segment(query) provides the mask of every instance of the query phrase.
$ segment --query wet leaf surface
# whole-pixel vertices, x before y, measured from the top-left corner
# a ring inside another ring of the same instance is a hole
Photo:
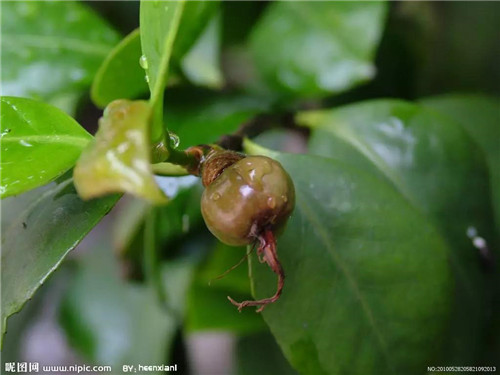
[[[13,97],[2,97],[0,102],[1,148],[1,198],[19,194],[43,185],[57,178],[73,166],[83,150],[92,139],[91,135],[84,130],[77,122],[60,110],[47,104],[30,99]]]
[[[321,374],[368,373],[420,374],[422,370],[441,350],[453,299],[452,275],[448,262],[446,244],[427,218],[392,188],[390,184],[343,162],[307,155],[273,154],[292,176],[296,190],[296,208],[283,235],[278,241],[278,254],[286,274],[285,287],[280,300],[264,309],[263,316],[288,360],[300,373]],[[269,268],[252,257],[251,269],[256,298],[268,297],[274,293],[276,286],[276,277]]]
[[[318,96],[327,93],[341,92],[370,79],[376,74],[372,60],[381,35],[386,11],[386,4],[382,2],[363,3],[359,2],[276,2],[269,6],[252,31],[250,46],[256,65],[269,87],[286,95]]]
[[[118,100],[113,102],[108,106],[99,122],[99,129],[92,144],[84,151],[75,168],[74,173],[75,184],[80,195],[85,199],[89,199],[111,193],[121,193],[126,192],[154,203],[163,203],[168,200],[156,183],[151,169],[151,151],[149,137],[149,123],[151,115],[151,107],[145,101],[136,101]]]
[[[494,239],[493,219],[489,194],[488,174],[485,159],[475,143],[457,123],[432,111],[410,103],[394,100],[375,100],[330,110],[302,113],[297,119],[313,128],[308,152],[341,161],[354,168],[366,171],[380,179],[390,183],[395,191],[424,216],[439,232],[442,238],[447,244],[449,261],[455,277],[455,313],[450,321],[448,352],[443,355],[442,361],[452,364],[472,362],[481,354],[481,338],[487,328],[490,289],[487,285],[481,266],[483,255],[473,244],[468,234],[474,231],[491,243]]]
[[[163,93],[167,83],[169,66],[175,40],[178,30],[180,21],[185,4],[185,0],[172,2],[160,1],[142,1],[140,7],[140,31],[142,51],[141,62],[141,66],[145,69],[148,84],[150,88],[151,94],[150,102],[154,113],[154,118],[152,132],[152,138],[153,142],[161,141],[163,136],[162,116],[163,110]]]
[[[77,1],[59,2],[9,1],[2,3],[2,45],[1,49],[2,59],[1,77],[2,81],[2,95],[22,96],[43,99],[57,105],[63,95],[67,95],[79,97],[89,86],[97,69],[108,53],[119,40],[119,35],[114,29],[85,5]],[[72,101],[68,109],[73,109],[77,101]]]
[[[57,268],[65,257],[101,219],[111,209],[118,199],[116,195],[86,202],[82,201],[77,194],[71,180],[67,180],[57,185],[55,183],[41,194],[35,201],[28,200],[29,204],[12,220],[9,227],[2,231],[2,253],[1,257],[2,271],[1,279],[2,291],[2,336],[6,329],[6,321],[9,316],[20,310],[25,303]]]

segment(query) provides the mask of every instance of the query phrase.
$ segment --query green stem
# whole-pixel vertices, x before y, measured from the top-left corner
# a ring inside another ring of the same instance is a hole
[[[161,163],[153,164],[152,167],[154,174],[164,176],[184,176],[189,174],[189,172],[183,166],[176,164],[165,162]]]
[[[162,283],[161,271],[159,265],[159,260],[158,258],[155,232],[156,222],[156,214],[155,209],[151,207],[145,217],[144,240],[144,270],[146,279],[148,283],[155,291],[162,305],[166,305],[167,300]]]

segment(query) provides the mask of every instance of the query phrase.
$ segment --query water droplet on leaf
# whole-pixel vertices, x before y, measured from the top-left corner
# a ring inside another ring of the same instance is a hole
[[[33,145],[24,140],[20,140],[19,143],[21,145],[25,147],[33,147]]]
[[[147,57],[144,55],[142,55],[139,60],[139,63],[142,68],[146,70],[148,69],[148,64]]]
[[[178,147],[180,143],[180,139],[179,136],[172,132],[169,132],[169,136],[171,143],[171,145],[174,149]]]

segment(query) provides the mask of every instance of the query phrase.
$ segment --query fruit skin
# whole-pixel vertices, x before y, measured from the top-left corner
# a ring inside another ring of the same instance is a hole
[[[295,206],[295,192],[293,183],[290,177],[279,162],[264,156],[248,156],[227,167],[204,191],[201,201],[201,211],[206,224],[210,231],[221,241],[229,245],[243,245],[253,243],[266,228],[276,232],[283,228]]]

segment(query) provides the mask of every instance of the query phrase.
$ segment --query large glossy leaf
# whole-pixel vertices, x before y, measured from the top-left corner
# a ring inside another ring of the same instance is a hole
[[[453,268],[456,280],[456,305],[454,318],[450,323],[450,339],[448,359],[452,363],[470,363],[476,359],[481,350],[481,340],[485,327],[486,312],[489,308],[486,298],[486,287],[480,265],[480,252],[473,245],[468,236],[470,230],[476,231],[488,241],[492,241],[494,237],[487,171],[482,153],[462,128],[456,123],[434,112],[406,102],[387,100],[378,100],[353,105],[333,110],[304,113],[297,118],[313,128],[309,152],[343,161],[356,168],[363,169],[390,183],[397,192],[433,223],[449,246],[449,260]]]
[[[30,99],[11,97],[2,97],[0,102],[1,152],[1,186],[0,194],[2,198],[13,195],[19,194],[47,183],[60,176],[74,165],[80,154],[92,138],[77,122],[60,110],[47,104]]]
[[[151,167],[151,155],[149,136],[149,124],[151,116],[151,108],[147,102],[137,101],[118,100],[109,104],[99,122],[99,128],[94,141],[82,154],[74,170],[75,184],[79,193],[84,199],[88,199],[116,192],[126,192],[155,203],[166,203],[166,198],[155,182]]]
[[[238,94],[222,94],[206,90],[184,89],[177,89],[168,91],[166,96],[165,115],[165,122],[171,131],[175,132],[179,136],[180,144],[183,148],[199,144],[214,143],[223,135],[232,133],[255,115],[269,109],[269,103],[264,100],[255,97]]]
[[[37,200],[31,202],[19,215],[2,234],[2,247],[1,264],[2,268],[1,283],[2,293],[1,297],[2,303],[1,317],[2,321],[2,336],[6,329],[6,321],[9,316],[20,310],[26,301],[31,298],[36,291],[59,265],[64,258],[113,206],[117,200],[118,196],[112,196],[102,199],[84,202],[78,197],[71,180],[67,180],[57,185],[55,184],[40,195]]]
[[[382,32],[386,9],[385,2],[304,2],[277,2],[270,5],[254,29],[251,38],[251,48],[257,67],[271,88],[290,95],[309,96],[316,96],[331,92],[335,93],[343,91],[372,78],[376,74],[373,62],[375,51]]]
[[[256,334],[240,338],[237,344],[237,353],[238,375],[253,375],[257,374],[262,375],[290,375],[297,374],[283,356],[280,349],[272,335],[267,332]]]
[[[163,133],[162,121],[163,93],[167,83],[167,74],[172,53],[174,41],[178,31],[180,19],[184,8],[184,0],[179,1],[142,1],[140,8],[140,29],[142,52],[142,65],[145,69],[147,78],[151,93],[151,103],[154,113],[154,124],[152,130],[152,138],[153,142],[162,141]]]
[[[421,374],[425,368],[442,350],[453,297],[453,284],[448,262],[446,244],[430,222],[388,183],[345,163],[316,156],[272,154],[292,176],[296,191],[296,206],[283,236],[278,239],[278,254],[287,276],[283,293],[279,301],[267,307],[262,313],[287,358],[301,374]],[[252,258],[251,266],[252,280],[257,298],[268,297],[276,291],[276,277],[267,266]]]
[[[94,74],[107,54],[119,39],[118,34],[104,21],[84,5],[75,1],[54,2],[44,1],[7,1],[2,3],[1,21],[2,25],[2,66],[1,71],[2,95],[24,96],[59,102],[62,95],[70,94],[76,98],[90,85]]]
[[[488,163],[491,181],[491,189],[496,215],[496,226],[500,233],[500,100],[496,98],[477,95],[461,95],[455,94],[428,98],[421,101],[421,103],[438,111],[452,118],[465,128],[466,130],[481,147],[485,153]]]
[[[145,71],[140,65],[140,59],[142,55],[140,35],[139,29],[136,29],[126,37],[110,52],[97,72],[92,84],[91,93],[91,97],[94,103],[99,106],[104,107],[114,100],[121,99],[135,99],[148,92],[148,85],[145,79]]]
[[[144,285],[128,283],[119,276],[119,270],[109,248],[97,247],[83,257],[74,274],[75,276],[65,294],[60,311],[60,319],[70,344],[93,363],[110,365],[121,370],[123,364],[131,365],[146,364],[157,365],[168,362],[171,347],[178,323],[174,317],[163,309],[151,289]]]

